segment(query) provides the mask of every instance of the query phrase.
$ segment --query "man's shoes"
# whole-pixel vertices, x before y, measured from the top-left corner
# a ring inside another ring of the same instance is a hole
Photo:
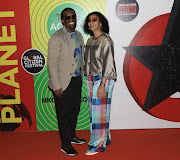
[[[78,152],[71,146],[67,147],[63,147],[62,146],[61,151],[70,156],[74,156],[78,154]]]
[[[94,155],[100,152],[96,152],[89,150],[88,150],[84,153],[87,155]]]
[[[87,141],[85,139],[81,139],[77,137],[74,137],[71,141],[72,144],[83,144]]]

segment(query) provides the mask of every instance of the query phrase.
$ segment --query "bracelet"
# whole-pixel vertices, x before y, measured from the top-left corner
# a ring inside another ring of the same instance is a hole
[[[105,85],[101,80],[100,85],[104,87],[104,91],[106,91]]]
[[[102,81],[99,83],[105,87],[105,85]]]
[[[104,87],[104,85],[100,83],[100,85]]]

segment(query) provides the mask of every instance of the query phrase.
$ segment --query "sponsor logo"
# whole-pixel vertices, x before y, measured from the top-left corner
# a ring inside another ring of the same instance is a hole
[[[115,12],[116,12],[116,16],[121,20],[125,22],[128,22],[134,20],[138,14],[139,10],[139,6],[137,2],[135,1],[137,0],[119,0],[116,5]]]
[[[55,103],[54,98],[42,98],[41,102],[42,100],[42,103],[54,103],[54,101]],[[81,97],[81,102],[87,102],[87,97]]]
[[[46,60],[44,54],[40,51],[36,49],[30,49],[26,51],[25,51],[22,56],[21,58],[21,62],[22,66],[27,73],[35,75],[40,73],[41,72],[42,72],[45,67],[46,63]]]

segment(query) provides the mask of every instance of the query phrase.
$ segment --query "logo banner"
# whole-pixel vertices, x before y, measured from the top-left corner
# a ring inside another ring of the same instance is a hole
[[[30,25],[29,4],[29,0],[19,0],[18,2],[11,0],[1,1],[0,10],[0,131],[15,131],[36,130],[36,116],[35,107],[34,84],[34,80],[33,76],[29,74],[22,68],[21,61],[21,57],[24,52],[29,49],[32,48],[31,43],[31,30]]]

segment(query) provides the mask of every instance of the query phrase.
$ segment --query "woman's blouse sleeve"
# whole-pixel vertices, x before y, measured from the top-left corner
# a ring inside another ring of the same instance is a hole
[[[113,42],[110,37],[106,37],[105,40],[102,50],[102,77],[110,78],[115,79],[117,78],[116,68],[115,64],[114,55],[114,47]]]

